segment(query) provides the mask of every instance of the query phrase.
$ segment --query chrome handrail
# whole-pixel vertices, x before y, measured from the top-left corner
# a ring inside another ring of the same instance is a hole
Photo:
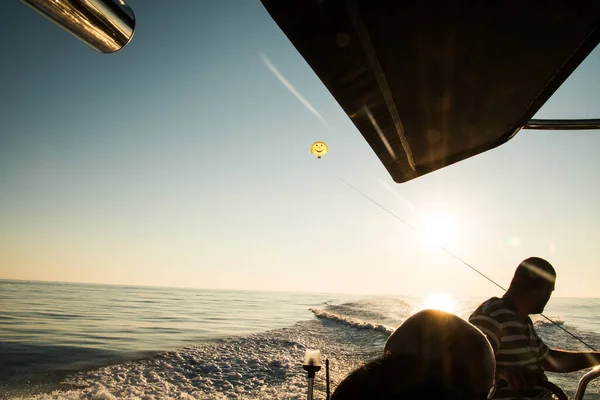
[[[584,375],[580,380],[576,394],[574,400],[583,400],[588,383],[593,380],[600,376],[600,364],[593,369]]]
[[[25,4],[96,50],[101,53],[113,53],[125,47],[132,39],[135,28],[135,17],[130,7],[122,0],[20,0]]]
[[[531,119],[522,129],[551,130],[577,130],[600,129],[600,119]]]

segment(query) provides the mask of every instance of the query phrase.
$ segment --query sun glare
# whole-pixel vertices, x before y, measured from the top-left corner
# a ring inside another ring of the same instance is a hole
[[[442,214],[431,214],[425,218],[421,226],[421,230],[426,240],[432,244],[441,245],[445,245],[458,234],[458,226],[452,218]]]
[[[456,313],[456,306],[455,302],[452,297],[446,294],[442,293],[433,293],[426,296],[423,301],[417,312],[426,309],[435,309],[452,313]]]

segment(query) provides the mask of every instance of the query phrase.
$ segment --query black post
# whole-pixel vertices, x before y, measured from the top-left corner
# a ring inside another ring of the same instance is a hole
[[[330,385],[329,366],[329,360],[327,359],[325,360],[326,368],[326,400],[330,400]]]

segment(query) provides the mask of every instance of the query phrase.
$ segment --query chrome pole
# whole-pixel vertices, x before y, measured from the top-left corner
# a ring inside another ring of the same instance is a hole
[[[314,378],[315,377],[309,377],[308,380],[308,385],[307,400],[313,400],[314,379]]]
[[[600,129],[600,119],[531,119],[522,129],[549,130],[577,130]]]
[[[589,382],[597,378],[600,374],[600,364],[593,369],[584,375],[581,379],[579,383],[577,391],[574,400],[583,400],[587,386]]]
[[[99,52],[104,53],[113,53],[125,47],[133,37],[135,26],[135,17],[132,10],[127,6],[123,0],[22,0],[22,2]]]

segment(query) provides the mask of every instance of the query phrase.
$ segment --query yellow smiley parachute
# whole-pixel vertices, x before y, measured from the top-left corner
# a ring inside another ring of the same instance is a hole
[[[328,153],[328,147],[325,143],[321,141],[317,141],[312,144],[310,150],[312,154],[316,156],[320,159],[323,156]]]

